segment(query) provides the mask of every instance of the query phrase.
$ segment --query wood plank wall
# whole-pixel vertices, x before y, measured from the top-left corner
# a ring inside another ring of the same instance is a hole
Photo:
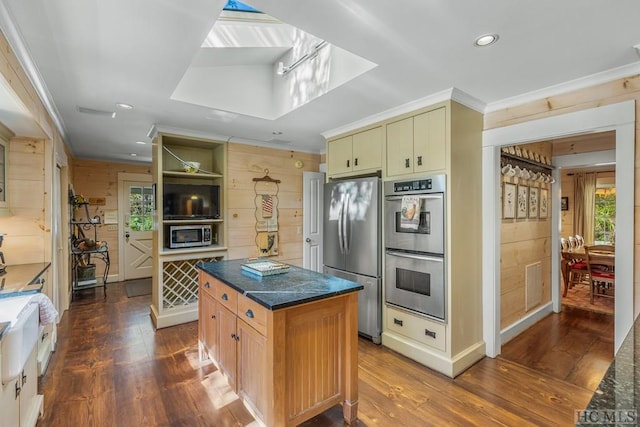
[[[540,261],[542,265],[542,304],[549,302],[551,298],[551,241],[551,218],[549,209],[548,217],[544,219],[503,219],[501,226],[501,246],[500,250],[501,264],[501,328],[507,327],[527,314],[526,305],[526,294],[525,271],[527,265]],[[548,205],[551,210],[550,188],[551,184],[538,183],[513,177],[502,177],[502,181],[547,190]],[[549,157],[551,153],[551,144],[546,142],[519,145],[522,148]],[[536,308],[532,307],[529,311]]]
[[[635,144],[635,171],[634,176],[636,189],[640,189],[640,110],[637,105],[640,100],[640,75],[636,75],[624,78],[582,89],[534,101],[517,106],[485,114],[485,129],[492,129],[582,110],[632,100],[636,101]],[[635,231],[634,266],[640,266],[640,221],[636,220],[634,225]],[[640,192],[636,191],[634,200],[635,218],[640,218]],[[640,289],[638,267],[634,267],[634,289]]]
[[[105,162],[92,160],[74,159],[72,165],[73,187],[76,195],[83,195],[86,199],[93,198],[105,198],[105,205],[95,206],[89,206],[89,213],[91,217],[99,215],[103,223],[105,210],[118,210],[118,172],[128,173],[151,174],[151,165],[130,164],[126,163]],[[110,269],[109,273],[112,278],[119,274],[119,240],[122,236],[119,230],[109,231],[106,225],[101,224],[97,226],[98,240],[107,242],[110,258]],[[97,275],[102,274],[103,268],[102,263],[96,263]],[[89,231],[87,235],[88,238],[93,232]],[[79,213],[82,217],[87,216]]]
[[[45,215],[45,197],[40,195],[47,194],[45,183],[45,143],[41,140],[14,138],[10,141],[8,156],[7,191],[10,210],[12,215],[8,217],[0,217],[0,233],[8,234],[3,240],[1,251],[3,252],[7,264],[13,264],[36,263],[50,261],[50,252],[48,248],[51,233]]]
[[[256,241],[255,192],[253,178],[264,177],[266,168],[270,177],[280,180],[278,198],[279,246],[279,255],[273,258],[302,267],[303,190],[303,171],[319,171],[320,155],[231,143],[228,145],[226,206],[228,259],[234,259],[258,256]],[[296,160],[301,160],[305,166],[299,169],[295,167]]]

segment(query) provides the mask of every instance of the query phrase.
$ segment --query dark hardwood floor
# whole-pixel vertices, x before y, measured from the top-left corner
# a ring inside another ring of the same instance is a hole
[[[40,391],[45,397],[45,411],[37,426],[252,426],[257,425],[211,362],[199,362],[197,347],[197,322],[190,323],[154,331],[149,316],[150,296],[127,298],[122,282],[109,285],[107,300],[102,299],[101,291],[78,294],[69,311],[64,314],[58,330],[58,345],[46,374],[41,378]],[[495,359],[485,358],[453,380],[435,372],[390,350],[361,339],[359,351],[359,426],[515,426],[556,426],[573,425],[574,410],[585,407],[613,357],[613,317],[566,308],[561,314],[549,316],[503,347],[503,354]],[[337,406],[307,422],[304,426],[343,426],[341,408]]]

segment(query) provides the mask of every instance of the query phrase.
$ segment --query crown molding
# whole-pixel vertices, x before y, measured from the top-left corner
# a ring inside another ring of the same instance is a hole
[[[634,75],[640,74],[640,62],[637,62],[608,70],[558,84],[501,100],[493,102],[487,104],[484,112],[485,114],[521,105],[542,99],[594,86]]]
[[[361,128],[426,107],[442,102],[453,100],[483,114],[486,104],[480,100],[456,88],[450,88],[404,104],[392,108],[340,127],[320,133],[327,140],[337,135],[345,133]]]
[[[14,23],[13,18],[4,1],[0,1],[0,27],[19,62],[53,122],[64,141],[68,141],[66,131],[63,122],[51,95],[43,79],[31,57],[19,31]],[[48,136],[53,139],[53,134]]]

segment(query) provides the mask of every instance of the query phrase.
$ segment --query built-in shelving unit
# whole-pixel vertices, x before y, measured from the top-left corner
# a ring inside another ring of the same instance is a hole
[[[156,137],[153,155],[153,172],[156,189],[156,218],[153,236],[154,266],[151,315],[156,327],[160,328],[195,320],[198,316],[198,272],[195,267],[198,262],[216,261],[226,257],[226,225],[224,216],[226,160],[227,144],[223,142],[182,135],[159,133]],[[171,184],[216,185],[219,190],[219,201],[217,217],[201,218],[197,216],[179,219],[168,217],[165,211],[164,188]],[[206,246],[170,248],[167,243],[169,228],[175,225],[211,225],[212,244]],[[192,162],[199,162],[199,167],[185,171]]]

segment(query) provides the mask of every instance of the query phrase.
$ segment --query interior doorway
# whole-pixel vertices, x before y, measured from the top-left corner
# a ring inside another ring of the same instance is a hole
[[[499,183],[500,171],[499,154],[502,146],[608,131],[614,131],[616,144],[615,159],[617,172],[616,187],[619,196],[617,205],[616,222],[619,230],[634,230],[634,179],[621,180],[621,176],[634,177],[635,130],[635,105],[632,100],[620,103],[579,111],[485,131],[483,138],[483,199],[496,201],[483,205],[483,305],[485,309],[483,316],[483,326],[487,355],[494,357],[500,354],[503,339],[508,333],[513,337],[553,311],[560,312],[561,297],[560,264],[558,257],[552,257],[552,301],[515,323],[507,331],[500,328],[500,228]],[[616,262],[616,278],[620,285],[616,288],[615,311],[615,351],[620,347],[634,320],[634,298],[633,269],[634,249],[633,233],[617,233],[615,239],[618,252],[625,254],[624,262]],[[559,254],[560,209],[552,209],[553,233],[551,243],[552,253]],[[551,193],[552,206],[561,206],[559,170],[553,170],[555,181]],[[563,166],[554,159],[554,166]]]

